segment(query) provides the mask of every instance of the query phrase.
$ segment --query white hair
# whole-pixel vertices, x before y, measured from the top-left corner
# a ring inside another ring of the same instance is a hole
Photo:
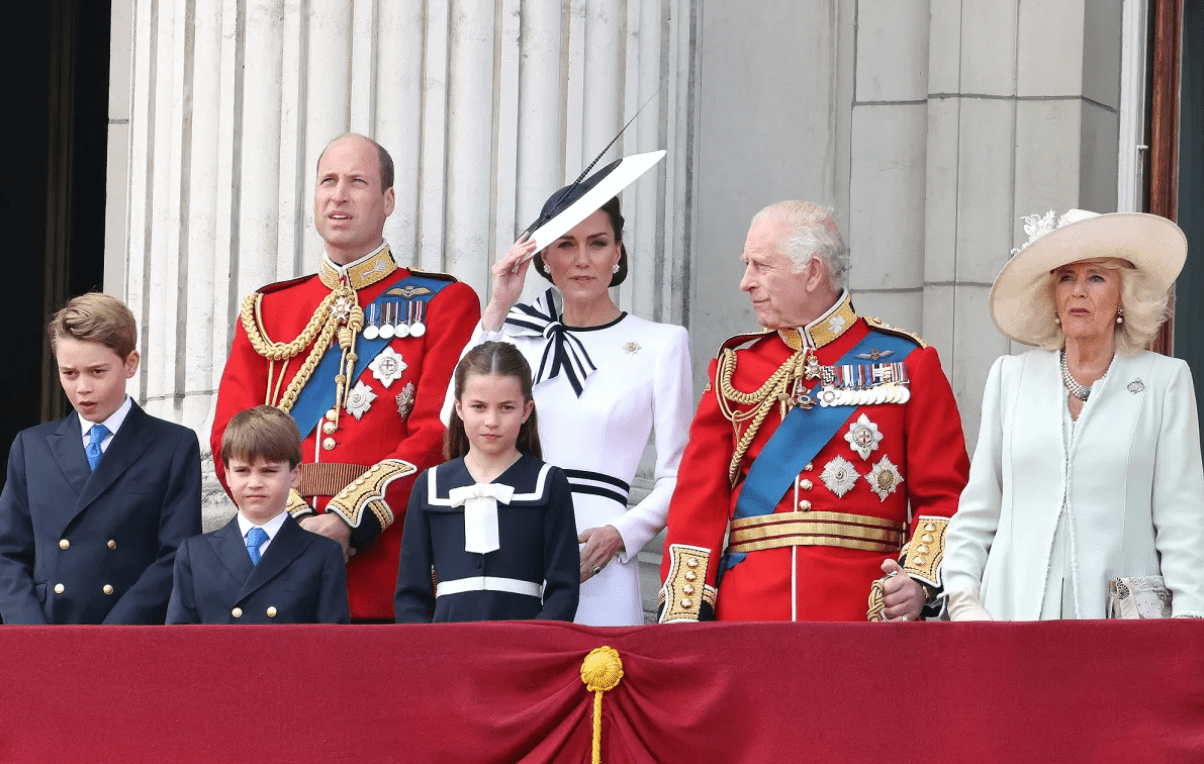
[[[752,220],[752,225],[767,217],[774,217],[786,226],[787,231],[779,245],[781,250],[790,260],[795,272],[803,271],[812,256],[818,257],[825,267],[829,285],[833,291],[839,292],[843,288],[845,276],[849,267],[849,251],[832,216],[832,210],[802,200],[788,200],[772,204],[759,211]]]

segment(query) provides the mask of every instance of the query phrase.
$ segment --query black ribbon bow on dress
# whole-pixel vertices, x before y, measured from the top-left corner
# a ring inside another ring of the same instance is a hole
[[[555,291],[549,287],[532,305],[518,304],[509,311],[505,323],[519,330],[516,334],[528,336],[542,336],[548,340],[533,384],[557,377],[563,371],[578,397],[582,394],[585,379],[597,369],[582,342],[563,325],[555,301]]]

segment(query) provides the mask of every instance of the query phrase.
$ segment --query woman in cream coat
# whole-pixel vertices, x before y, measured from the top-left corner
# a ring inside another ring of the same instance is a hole
[[[1002,270],[992,289],[991,308],[996,325],[1013,339],[1046,348],[996,360],[984,393],[982,423],[969,480],[947,534],[943,576],[952,620],[1106,618],[1111,578],[1161,576],[1172,596],[1173,615],[1204,617],[1204,481],[1194,389],[1190,371],[1183,361],[1142,350],[1166,316],[1166,293],[1184,264],[1187,240],[1176,225],[1160,217],[1137,213],[1094,214],[1072,209],[1054,229],[1053,213],[1027,218],[1030,241]]]

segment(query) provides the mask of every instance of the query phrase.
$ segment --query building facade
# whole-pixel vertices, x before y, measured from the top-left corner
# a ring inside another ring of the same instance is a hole
[[[323,145],[346,130],[371,135],[391,151],[396,163],[396,207],[384,234],[404,262],[454,274],[488,300],[489,265],[537,215],[545,196],[577,175],[643,104],[649,104],[606,157],[666,148],[665,162],[623,194],[632,275],[614,292],[623,310],[689,328],[698,386],[719,341],[757,325],[739,285],[743,241],[751,215],[768,203],[791,197],[831,205],[853,250],[849,283],[858,310],[916,330],[939,351],[957,397],[972,451],[986,374],[995,356],[1017,350],[992,325],[987,301],[993,277],[1024,236],[1019,216],[1052,208],[1142,209],[1149,0],[762,0],[755,5],[721,0],[113,0],[105,289],[126,298],[144,326],[136,396],[153,413],[207,432],[241,297],[263,284],[314,271],[322,252],[311,213],[315,165]],[[206,525],[215,526],[232,512],[209,467]],[[660,552],[654,541],[645,551],[650,585]],[[544,285],[531,276],[528,297]]]

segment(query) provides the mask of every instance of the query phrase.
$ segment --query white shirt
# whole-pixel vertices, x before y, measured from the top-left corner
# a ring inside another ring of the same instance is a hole
[[[109,432],[100,444],[101,452],[104,453],[132,407],[132,399],[127,395],[121,406],[105,420],[101,424],[107,428]],[[90,432],[95,423],[85,419],[77,413],[81,424],[82,436],[82,442],[85,447],[90,443]]]
[[[282,511],[262,525],[258,526],[246,517],[239,511],[237,515],[238,524],[245,544],[248,532],[254,527],[261,527],[266,533],[269,538],[259,547],[261,556],[265,553],[275,535],[276,535],[284,523],[288,512]]]

